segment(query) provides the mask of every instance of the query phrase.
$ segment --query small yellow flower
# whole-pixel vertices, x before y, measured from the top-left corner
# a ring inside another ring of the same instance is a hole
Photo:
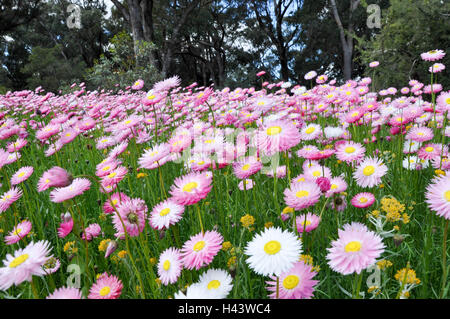
[[[399,229],[400,229],[398,225],[395,225],[393,228],[394,230],[399,231]]]
[[[299,259],[300,261],[304,261],[305,263],[305,264],[309,265],[313,265],[313,257],[309,255],[305,255],[301,254]]]
[[[402,220],[404,224],[405,224],[409,223],[410,219],[410,217],[407,213],[403,213],[402,216]]]
[[[247,214],[242,217],[241,216],[240,222],[241,222],[243,227],[248,228],[254,224],[255,222],[255,218],[252,216],[248,214]]]
[[[406,274],[406,270],[408,269],[404,268],[400,270],[399,270],[394,277],[395,277],[395,279],[401,283],[405,280],[405,283],[408,284],[420,284],[420,279],[416,277],[416,274],[414,270],[410,268]]]
[[[155,265],[157,261],[156,258],[152,257],[151,259],[150,257],[150,261],[151,265]]]
[[[148,176],[148,174],[144,173],[138,173],[137,176],[138,179]]]
[[[391,261],[384,259],[381,260],[376,263],[378,268],[381,270],[383,270],[392,266],[393,265]]]
[[[231,242],[227,241],[225,242],[223,242],[222,246],[222,250],[224,251],[228,251],[231,247],[232,249],[232,245]]]
[[[380,188],[384,188],[385,187],[384,184],[380,184],[379,187]]]
[[[380,214],[380,211],[379,210],[375,210],[371,212],[372,216],[375,216],[373,217],[378,218]]]
[[[273,227],[273,222],[266,222],[264,226],[266,227],[264,228],[269,228]]]
[[[156,278],[155,281],[159,287],[161,284],[161,279],[160,278]]]
[[[124,250],[120,251],[117,253],[117,254],[119,258],[125,258],[127,254],[128,253]]]
[[[102,240],[98,246],[98,250],[104,252],[102,251],[106,251],[107,248],[109,243],[112,240],[108,239],[104,239],[106,240]]]
[[[380,287],[376,286],[370,286],[368,290],[368,294],[369,293],[379,294],[379,291]]]
[[[234,265],[236,264],[236,258],[237,260],[236,256],[232,256],[234,257],[230,257],[227,262],[227,267],[229,268]]]

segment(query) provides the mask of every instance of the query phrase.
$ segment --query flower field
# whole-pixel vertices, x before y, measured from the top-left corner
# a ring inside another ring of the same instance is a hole
[[[411,298],[449,298],[448,223],[450,216],[450,192],[449,127],[450,92],[439,84],[439,73],[446,67],[438,62],[445,54],[441,49],[422,53],[422,59],[430,63],[430,84],[407,79],[403,88],[375,88],[377,62],[371,64],[374,78],[364,78],[341,85],[313,71],[305,75],[303,85],[264,82],[264,71],[257,73],[261,81],[259,87],[216,90],[212,87],[180,86],[180,79],[175,77],[156,83],[151,91],[143,93],[141,80],[117,94],[86,90],[83,84],[73,84],[71,94],[58,95],[36,91],[9,92],[0,96],[0,171],[1,181],[0,214],[0,298],[88,298],[92,299],[241,298],[319,299],[348,298],[380,299]]]

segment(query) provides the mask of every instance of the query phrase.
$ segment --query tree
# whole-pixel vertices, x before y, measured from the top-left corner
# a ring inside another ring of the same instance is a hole
[[[43,1],[39,0],[2,0],[0,4],[0,35],[2,35],[13,30],[19,26],[23,25],[28,23],[39,15],[41,11],[40,11]]]
[[[378,35],[361,39],[357,49],[362,52],[361,61],[366,64],[375,60],[380,61],[380,66],[376,68],[378,86],[386,87],[393,86],[398,87],[403,86],[412,78],[428,84],[430,80],[428,69],[432,63],[424,61],[419,57],[421,53],[436,49],[448,49],[450,45],[450,2],[441,0],[390,0],[391,6],[382,13],[382,29]],[[438,81],[445,88],[450,86],[450,81],[448,69],[438,75]],[[445,58],[440,62],[448,66],[450,62],[450,56],[448,52]],[[368,70],[366,74],[371,75],[372,70]]]
[[[291,46],[298,41],[298,38],[300,26],[289,23],[295,12],[295,10],[299,10],[299,1],[289,0],[275,0],[271,1],[261,0],[251,0],[251,6],[254,14],[259,25],[259,29],[269,38],[272,45],[276,48],[276,52],[278,57],[281,69],[281,77],[284,81],[288,81],[290,76],[289,63],[289,58],[288,53]],[[273,3],[272,8],[269,3]]]

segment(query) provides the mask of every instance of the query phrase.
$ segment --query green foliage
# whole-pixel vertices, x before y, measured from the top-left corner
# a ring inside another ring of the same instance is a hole
[[[162,79],[160,75],[150,62],[152,57],[151,55],[156,46],[152,43],[143,41],[137,45],[137,57],[135,57],[133,41],[130,35],[123,31],[112,38],[109,44],[107,53],[101,56],[99,60],[95,63],[94,67],[88,70],[88,81],[92,86],[115,91],[119,88],[123,89],[128,86],[133,84],[136,80],[140,79],[144,80],[146,88],[150,88],[152,84]]]
[[[64,56],[63,57],[60,44],[50,48],[46,48],[38,46],[34,47],[27,63],[22,70],[24,73],[31,74],[27,81],[29,88],[34,88],[41,86],[46,90],[56,92],[63,85],[67,85],[71,82],[78,81],[82,78],[85,67],[85,63],[79,59],[73,58],[75,59],[69,60]]]
[[[410,79],[415,79],[426,83],[430,83],[430,74],[427,70],[432,63],[421,60],[420,54],[435,49],[448,50],[450,46],[450,18],[448,14],[450,10],[450,2],[439,0],[390,0],[391,6],[382,13],[382,28],[379,34],[372,38],[360,39],[358,47],[361,53],[361,61],[366,64],[376,60],[380,61],[380,65],[376,70],[377,87],[387,87],[391,86],[400,87],[406,85]],[[438,82],[442,84],[444,88],[448,88],[450,81],[448,70],[444,70],[439,76]],[[447,56],[440,62],[449,65],[450,57],[447,51]],[[371,76],[372,70],[367,70],[366,74]]]

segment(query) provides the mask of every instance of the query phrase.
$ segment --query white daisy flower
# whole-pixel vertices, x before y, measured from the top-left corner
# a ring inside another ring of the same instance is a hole
[[[298,237],[291,232],[281,230],[281,228],[270,227],[272,228],[265,229],[262,233],[255,236],[252,241],[248,243],[244,253],[250,257],[246,261],[253,270],[260,275],[267,276],[274,275],[278,276],[282,273],[289,270],[298,259],[301,253],[302,245]]]
[[[233,287],[232,280],[231,276],[225,270],[217,269],[209,269],[208,271],[202,274],[199,280],[199,285],[204,287],[208,291],[208,295],[212,296],[215,299],[222,299],[226,298],[228,294],[229,294]]]

